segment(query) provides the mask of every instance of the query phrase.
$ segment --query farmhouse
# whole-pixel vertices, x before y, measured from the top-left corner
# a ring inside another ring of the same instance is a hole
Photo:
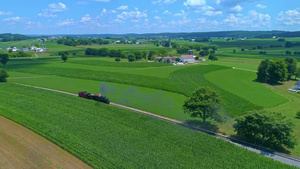
[[[204,58],[198,58],[198,61],[206,61],[206,59]]]
[[[195,57],[197,56],[191,55],[182,55],[179,57],[181,62],[194,63],[195,61]]]
[[[299,81],[295,84],[294,89],[296,89],[300,90],[300,81]]]
[[[172,58],[170,57],[164,57],[162,60],[162,62],[167,63],[171,63],[172,62]]]

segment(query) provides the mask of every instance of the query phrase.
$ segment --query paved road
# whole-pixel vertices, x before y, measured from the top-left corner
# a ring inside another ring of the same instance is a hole
[[[138,113],[145,114],[151,116],[170,122],[180,125],[184,127],[203,132],[204,133],[215,136],[216,137],[230,142],[236,145],[257,153],[262,155],[292,166],[295,166],[300,168],[300,159],[295,157],[273,151],[274,150],[265,149],[261,147],[241,141],[221,134],[212,132],[207,130],[192,126],[186,124],[180,121],[166,117],[155,114],[141,110],[110,102],[110,105],[125,109],[127,109]],[[78,96],[77,94],[51,89],[40,87],[22,84],[16,83],[15,84],[46,90],[57,92],[74,96]]]

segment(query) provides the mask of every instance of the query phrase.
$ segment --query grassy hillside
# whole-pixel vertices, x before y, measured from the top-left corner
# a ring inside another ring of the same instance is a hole
[[[198,132],[184,128],[180,126],[150,117],[89,100],[63,94],[10,84],[2,83],[0,86],[1,93],[0,94],[0,114],[13,120],[33,130],[69,151],[83,160],[95,168],[252,168],[293,168],[278,162],[264,157],[236,146],[232,144]]]

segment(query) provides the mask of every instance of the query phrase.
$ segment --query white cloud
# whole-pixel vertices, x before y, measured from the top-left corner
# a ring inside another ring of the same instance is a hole
[[[232,12],[240,12],[244,9],[239,5],[236,6],[232,8],[231,9]]]
[[[162,17],[156,16],[154,16],[154,19],[160,20],[161,18]]]
[[[13,13],[12,12],[0,11],[0,16],[12,15]]]
[[[180,13],[175,13],[174,16],[179,16],[180,17],[185,15],[185,11],[184,10],[180,10]]]
[[[62,21],[57,23],[58,26],[63,26],[70,25],[74,24],[74,20],[72,19],[68,19],[64,21]]]
[[[242,3],[247,2],[251,2],[258,1],[260,0],[217,0],[217,5],[221,6],[222,8],[224,7],[228,7],[226,8],[231,7],[229,8],[234,7]]]
[[[186,0],[188,1],[184,2],[184,5],[190,7],[198,7],[206,5],[206,0]]]
[[[119,15],[117,15],[117,17],[118,19],[127,20],[129,19],[130,20],[133,22],[139,22],[140,20],[140,18],[147,17],[147,14],[145,12],[141,12],[137,10],[136,11],[124,12]]]
[[[257,4],[256,6],[257,8],[261,8],[262,9],[267,8],[267,6],[261,4]]]
[[[162,13],[164,14],[168,14],[169,15],[173,13],[168,10],[166,10]]]
[[[13,17],[4,19],[4,21],[5,21],[12,22],[10,21],[15,22],[19,22],[23,19],[21,17],[17,16],[18,17]]]
[[[127,10],[128,8],[128,6],[123,5],[117,8],[119,10]]]
[[[80,22],[88,22],[92,19],[91,18],[89,14],[86,14],[86,15],[82,17]]]
[[[75,3],[78,5],[85,5],[90,4],[86,1],[79,1]]]
[[[38,16],[49,17],[57,17],[57,15],[55,14],[60,13],[66,10],[67,10],[67,6],[64,4],[60,2],[60,3],[57,4],[53,3],[49,4],[47,9],[44,9],[43,12],[38,14]]]
[[[152,1],[152,4],[164,4],[162,3],[167,4],[171,4],[177,1],[175,0],[159,0],[155,1]]]
[[[214,16],[221,15],[224,13],[221,11],[211,11],[207,10],[209,11],[204,11],[203,15],[210,16]]]
[[[289,10],[285,12],[281,11],[278,16],[278,21],[285,25],[290,26],[295,25],[299,25],[300,23],[300,8],[297,8],[293,10]]]
[[[241,28],[259,28],[270,27],[271,25],[271,18],[269,14],[263,14],[259,13],[254,10],[252,10],[247,13],[249,14],[245,16],[241,15],[238,15],[230,14],[227,18],[223,20],[222,24],[230,27]]]

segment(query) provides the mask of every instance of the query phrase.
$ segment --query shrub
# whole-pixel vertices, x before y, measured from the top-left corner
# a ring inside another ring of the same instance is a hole
[[[0,82],[6,82],[7,81],[6,78],[10,76],[8,75],[6,70],[1,68],[0,69]]]
[[[300,110],[296,113],[297,117],[299,117],[300,119]]]

